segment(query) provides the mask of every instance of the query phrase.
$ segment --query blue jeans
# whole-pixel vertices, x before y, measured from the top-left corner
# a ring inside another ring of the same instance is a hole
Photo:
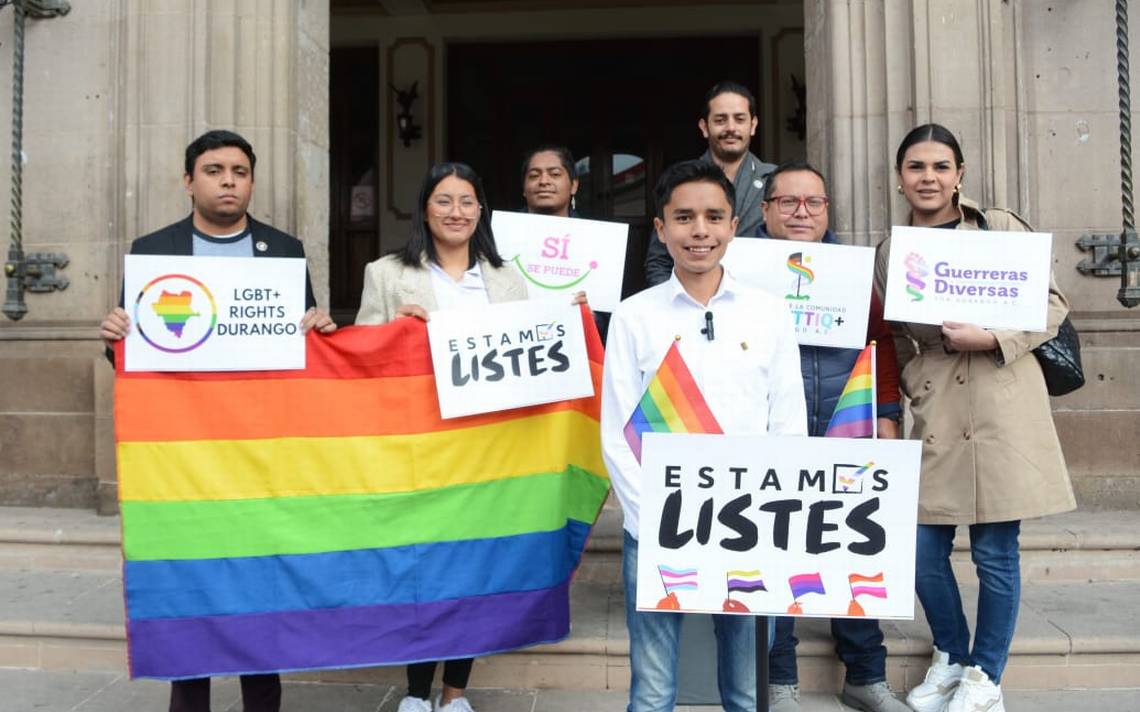
[[[860,686],[886,681],[886,649],[883,643],[884,637],[877,619],[837,619],[830,620],[832,636],[836,643],[836,653],[845,664],[846,669],[845,680],[848,684]],[[796,647],[798,640],[794,634],[795,619],[791,617],[780,617],[775,619],[775,640],[772,646],[769,662],[770,685],[798,685],[798,675],[796,659]]]
[[[674,709],[677,692],[677,663],[683,614],[663,612],[637,612],[636,607],[638,541],[624,531],[622,567],[627,625],[629,630],[631,677],[630,702],[626,712],[670,712]],[[723,708],[728,712],[754,712],[756,708],[755,651],[755,619],[748,616],[712,615],[717,643],[718,683]],[[773,627],[770,620],[770,644]]]
[[[981,668],[995,684],[999,683],[1007,660],[1017,618],[1020,596],[1019,537],[1020,521],[970,525],[971,557],[976,567],[980,585],[976,627],[972,652],[970,648],[970,632],[963,610],[958,585],[950,564],[950,556],[956,531],[953,525],[918,525],[916,555],[916,591],[930,625],[935,647],[949,655],[951,664],[973,665]]]

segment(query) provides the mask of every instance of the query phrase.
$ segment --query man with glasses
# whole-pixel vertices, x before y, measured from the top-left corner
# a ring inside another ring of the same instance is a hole
[[[761,204],[764,221],[754,232],[755,237],[807,242],[838,243],[829,227],[827,190],[822,174],[804,161],[784,163],[769,175]],[[842,699],[844,704],[866,712],[907,712],[908,707],[895,698],[886,681],[886,651],[878,621],[873,619],[831,619],[831,628],[838,656],[845,662],[846,670]],[[800,356],[810,436],[823,436],[860,350],[800,345]],[[897,362],[892,335],[882,316],[882,305],[872,289],[867,338],[877,340],[876,376],[879,438],[897,438],[900,413]],[[798,676],[795,654],[794,618],[781,617],[776,619],[774,643],[770,655],[769,703],[771,712],[799,712]]]
[[[758,127],[755,98],[746,86],[733,81],[720,81],[706,93],[698,126],[709,147],[701,158],[719,166],[733,185],[735,192],[734,211],[739,220],[737,235],[751,237],[762,220],[760,200],[767,176],[775,168],[774,164],[764,162],[750,152],[750,142]],[[647,286],[654,286],[668,280],[672,272],[673,262],[663,243],[651,236],[645,262]]]

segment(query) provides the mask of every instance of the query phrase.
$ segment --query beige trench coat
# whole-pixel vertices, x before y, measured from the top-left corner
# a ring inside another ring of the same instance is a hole
[[[1040,367],[1031,350],[1054,336],[1068,312],[1068,303],[1051,277],[1047,333],[992,330],[998,342],[997,351],[945,353],[939,326],[905,323],[893,323],[903,394],[909,398],[914,424],[911,437],[924,441],[918,519],[922,524],[967,524],[1018,520],[1071,510],[1076,506],[1069,477],[1052,418],[1050,404]],[[983,214],[990,230],[1027,231],[1030,227],[1009,211],[990,209]],[[876,289],[883,295],[890,247],[889,237],[878,249],[875,274]],[[962,199],[960,230],[978,230],[981,213],[976,205]]]

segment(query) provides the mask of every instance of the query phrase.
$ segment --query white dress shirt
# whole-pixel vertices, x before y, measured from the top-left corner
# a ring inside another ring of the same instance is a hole
[[[479,263],[476,261],[473,267],[465,271],[461,279],[457,282],[433,261],[429,261],[432,286],[439,310],[443,310],[486,305],[490,303]]]
[[[720,286],[706,307],[690,297],[673,272],[668,281],[637,294],[622,302],[613,313],[608,333],[603,378],[601,423],[603,455],[615,491],[624,512],[624,528],[637,538],[642,471],[624,436],[624,428],[671,345],[677,340],[679,350],[708,406],[726,434],[757,434],[806,435],[806,411],[797,340],[791,318],[784,301],[737,283],[725,269]],[[703,333],[706,311],[713,314],[714,340],[709,341]]]

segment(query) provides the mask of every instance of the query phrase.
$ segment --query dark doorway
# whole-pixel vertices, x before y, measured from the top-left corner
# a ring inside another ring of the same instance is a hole
[[[703,94],[718,80],[730,78],[745,83],[759,96],[759,39],[753,36],[448,45],[447,63],[447,158],[470,163],[484,179],[492,209],[519,210],[523,207],[521,161],[524,151],[543,143],[562,143],[572,150],[583,173],[577,207],[582,217],[628,222],[631,226],[624,290],[626,296],[644,287],[643,261],[651,227],[652,187],[663,168],[673,162],[699,156],[708,147],[697,128]]]
[[[359,306],[365,265],[379,257],[378,165],[379,145],[379,56],[376,47],[359,48],[333,48],[330,58],[330,202],[329,277],[331,311],[338,324],[352,324]]]

